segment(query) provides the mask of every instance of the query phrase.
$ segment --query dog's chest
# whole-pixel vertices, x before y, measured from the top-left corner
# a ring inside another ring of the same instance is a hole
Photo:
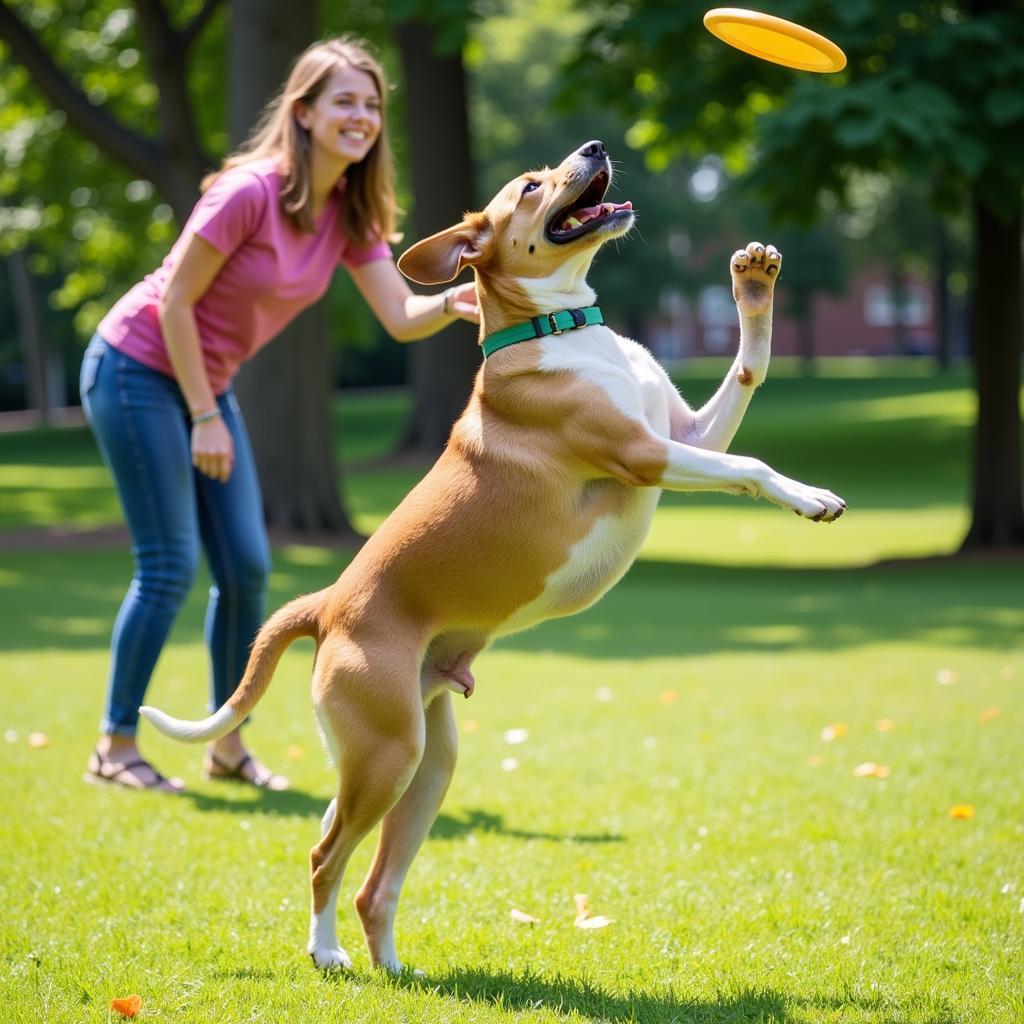
[[[646,421],[655,433],[667,435],[669,428],[669,404],[667,398],[667,388],[671,386],[663,370],[646,349],[634,341],[620,336],[604,326],[585,328],[586,338],[577,341],[572,331],[558,338],[545,338],[541,346],[540,368],[548,372],[570,372],[587,382],[621,414],[638,421]]]
[[[586,533],[567,549],[565,561],[547,577],[541,594],[516,612],[497,629],[498,634],[512,633],[527,628],[548,618],[573,614],[595,602],[623,576],[635,559],[646,537],[661,491],[655,488],[623,488],[613,481],[601,481],[592,486],[619,489],[606,512],[588,515],[589,523]]]

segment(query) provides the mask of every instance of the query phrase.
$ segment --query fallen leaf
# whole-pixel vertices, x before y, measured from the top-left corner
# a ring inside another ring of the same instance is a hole
[[[875,726],[876,731],[881,732],[888,732],[892,731],[894,724],[893,720],[889,719],[880,719],[876,721]]]
[[[577,919],[589,916],[589,901],[586,894],[579,893],[574,895],[574,901],[577,913]]]
[[[44,733],[38,732],[34,732],[28,735],[28,743],[30,747],[37,748],[42,748],[49,745],[49,737]]]
[[[949,809],[949,817],[956,820],[966,820],[974,817],[975,810],[973,805],[955,805]]]
[[[1002,714],[1001,708],[997,706],[992,706],[981,711],[979,715],[979,719],[982,724],[984,724],[998,717]]]
[[[592,917],[588,917],[584,919],[576,919],[575,926],[582,929],[596,929],[603,928],[613,923],[614,919],[609,918],[603,915],[599,915]]]
[[[811,766],[818,766],[824,763],[824,758],[819,755],[812,755],[808,757],[807,763]]]
[[[605,927],[611,924],[615,920],[602,915],[591,916],[588,898],[586,894],[574,894],[574,900],[577,912],[574,922],[576,927],[584,929],[596,929]]]
[[[286,755],[289,759],[298,760],[304,758],[305,752],[303,748],[296,745],[292,745],[287,748]]]
[[[463,731],[467,733],[474,733],[478,731],[479,727],[479,723],[475,720],[468,719],[462,722]]]
[[[667,705],[676,702],[678,695],[676,691],[672,690],[665,690],[660,693],[659,698],[660,702]]]
[[[869,761],[856,766],[853,771],[853,774],[858,777],[869,777],[881,779],[889,778],[890,772],[890,767]]]
[[[837,722],[829,725],[824,728],[821,733],[821,739],[826,742],[830,742],[838,738],[845,736],[847,732],[847,726],[841,722]]]
[[[540,923],[539,919],[519,909],[514,908],[509,912],[512,919],[520,923],[530,925],[535,925]]]
[[[524,743],[528,738],[529,734],[527,729],[523,728],[509,729],[504,734],[504,738],[505,742],[511,745],[518,745]]]
[[[134,994],[126,997],[112,999],[110,1005],[111,1009],[125,1017],[135,1017],[139,1012],[142,1006],[142,1000],[140,996]]]

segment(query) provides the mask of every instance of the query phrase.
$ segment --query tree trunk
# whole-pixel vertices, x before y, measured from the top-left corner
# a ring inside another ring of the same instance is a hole
[[[395,37],[401,53],[411,153],[415,238],[406,240],[410,243],[459,222],[466,211],[474,208],[465,72],[460,52],[445,56],[436,52],[436,30],[422,21],[413,18],[395,26]],[[399,448],[404,451],[419,451],[432,457],[445,445],[452,425],[465,407],[480,360],[476,326],[460,321],[433,338],[415,343],[410,349],[410,379],[413,390],[413,409]]]
[[[810,294],[805,303],[800,303],[800,310],[797,316],[798,349],[801,360],[801,371],[806,376],[813,376],[815,371],[815,329],[814,296]]]
[[[26,406],[29,410],[38,411],[42,425],[48,424],[50,407],[47,373],[47,352],[46,339],[34,279],[29,268],[26,249],[13,251],[6,259],[12,288],[12,295],[17,316],[18,332],[23,364],[25,368],[25,394]]]
[[[949,235],[944,221],[940,218],[937,222],[936,247],[936,256],[934,274],[934,290],[935,311],[934,315],[935,335],[935,357],[939,369],[948,370],[952,362],[952,346],[951,339],[949,282],[950,264],[950,246]]]
[[[973,199],[973,301],[971,313],[971,347],[975,366],[978,400],[978,415],[975,438],[972,523],[961,550],[970,551],[1013,548],[1024,549],[1024,507],[1022,503],[1020,390],[1021,380],[1022,218],[1020,204],[1008,219],[1002,219],[976,194]]]
[[[309,534],[328,532],[339,536],[356,535],[340,502],[340,474],[334,453],[331,408],[332,367],[326,332],[326,308],[323,301],[296,318],[275,341],[244,366],[237,379],[236,390],[252,440],[268,527]],[[293,0],[285,5],[276,0],[233,0],[231,8],[229,95],[231,138],[236,145],[246,139],[266,101],[280,88],[295,57],[317,37],[317,0]]]
[[[894,354],[902,356],[908,354],[909,350],[905,320],[906,285],[904,269],[898,260],[894,260],[889,268],[891,305],[893,318],[892,323],[892,345]]]

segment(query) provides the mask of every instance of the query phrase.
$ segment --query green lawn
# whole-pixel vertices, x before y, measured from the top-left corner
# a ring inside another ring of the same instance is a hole
[[[606,599],[586,613],[504,640],[477,661],[478,692],[460,705],[461,762],[441,816],[411,872],[398,917],[399,951],[428,978],[388,980],[371,972],[347,901],[339,934],[357,963],[353,976],[320,977],[304,956],[308,902],[306,857],[334,784],[319,749],[308,701],[309,643],[298,643],[285,657],[250,732],[258,751],[295,781],[290,794],[259,794],[200,781],[199,752],[145,733],[145,747],[163,770],[186,777],[191,793],[178,799],[97,789],[79,782],[104,693],[109,627],[131,568],[126,550],[0,550],[1,730],[0,1021],[108,1021],[110,998],[136,992],[145,1000],[140,1020],[187,1022],[760,1022],[764,1024],[999,1024],[1024,1019],[1024,827],[1019,748],[1024,709],[1024,565],[934,560],[895,567],[879,560],[954,550],[963,532],[971,396],[965,380],[887,364],[803,380],[780,369],[758,397],[735,447],[846,496],[851,511],[834,526],[815,525],[745,499],[665,496],[643,558]],[[103,524],[117,518],[109,486],[85,434],[0,435],[0,527]],[[345,397],[339,408],[349,506],[364,529],[374,526],[417,475],[373,465],[396,434],[402,399]],[[192,718],[206,705],[199,588],[183,612],[149,695],[153,702]],[[297,545],[276,550],[271,604],[332,580],[346,555]],[[573,927],[575,893],[615,922],[592,932]],[[353,894],[373,853],[368,841],[355,857],[344,891]],[[712,388],[714,367],[681,382],[695,401]],[[856,777],[854,768],[870,761],[890,768],[888,778]],[[541,919],[535,927],[512,920],[513,907]],[[972,805],[973,818],[951,819],[953,805]],[[508,729],[528,730],[525,743],[507,743]],[[28,746],[30,732],[46,733],[47,747]]]

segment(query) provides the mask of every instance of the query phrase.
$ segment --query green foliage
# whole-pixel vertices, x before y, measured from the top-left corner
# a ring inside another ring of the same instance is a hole
[[[177,233],[172,210],[148,181],[136,179],[67,123],[66,116],[39,93],[29,73],[0,46],[0,255],[32,243],[34,274],[61,282],[46,297],[53,308],[73,311],[76,330],[83,343],[110,305],[129,286],[160,263]],[[60,69],[95,103],[142,136],[151,136],[157,119],[157,94],[148,73],[134,7],[118,0],[84,1],[33,0],[9,4],[35,32]],[[221,60],[223,19],[210,23],[192,59],[190,81],[206,143],[211,151],[222,151],[226,144]],[[174,5],[175,18],[185,22],[199,10],[199,0]]]
[[[947,209],[962,205],[968,185],[978,183],[994,209],[1012,209],[1020,200],[1020,183],[1024,178],[1024,105],[1018,84],[1024,79],[1024,18],[1007,3],[1004,11],[969,16],[967,3],[869,1],[831,5],[803,0],[777,0],[769,12],[801,22],[834,39],[850,57],[846,72],[824,76],[794,72],[732,50],[704,31],[698,5],[661,0],[624,0],[592,28],[582,53],[570,63],[565,95],[584,94],[635,112],[634,139],[655,160],[665,162],[685,153],[723,152],[736,168],[753,168],[753,179],[776,211],[806,222],[814,218],[821,195],[843,196],[856,170],[888,172],[899,167],[929,185],[929,199]]]

